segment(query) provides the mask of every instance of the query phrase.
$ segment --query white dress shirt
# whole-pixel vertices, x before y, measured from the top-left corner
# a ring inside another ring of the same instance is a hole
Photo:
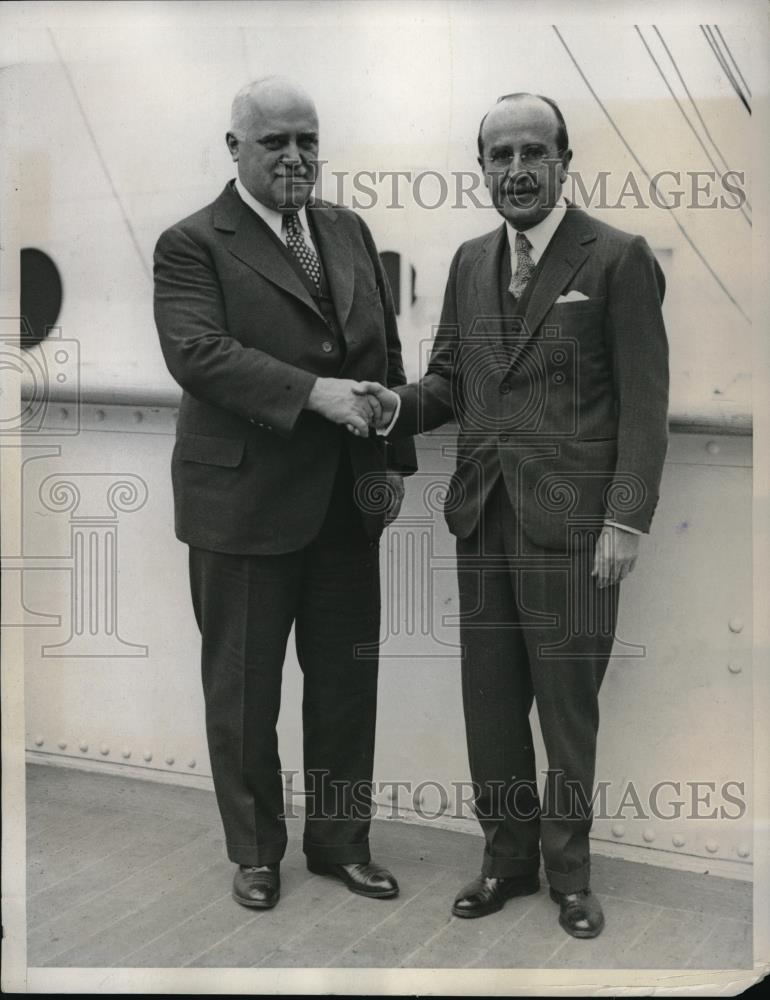
[[[235,178],[235,189],[241,198],[269,227],[285,246],[286,244],[286,232],[284,226],[284,220],[285,214],[274,209],[268,207],[254,198],[241,182],[239,178]],[[310,233],[305,206],[304,205],[297,212],[304,240],[307,245],[317,253]]]

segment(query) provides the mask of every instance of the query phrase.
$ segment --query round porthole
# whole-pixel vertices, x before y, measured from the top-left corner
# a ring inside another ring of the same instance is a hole
[[[45,339],[58,318],[62,301],[62,282],[57,266],[46,253],[36,248],[23,248],[21,252],[20,309],[20,347],[29,348]]]

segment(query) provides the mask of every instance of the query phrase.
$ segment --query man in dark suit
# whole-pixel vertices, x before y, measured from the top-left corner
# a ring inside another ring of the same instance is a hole
[[[552,898],[560,904],[560,925],[575,937],[595,937],[603,927],[602,909],[590,890],[589,836],[598,726],[598,695],[613,643],[619,584],[636,562],[640,534],[650,530],[667,444],[668,346],[661,311],[664,277],[645,241],[599,222],[564,201],[561,193],[571,158],[565,121],[554,101],[524,93],[501,98],[482,121],[479,134],[479,161],[495,206],[506,222],[494,232],[461,245],[452,262],[441,317],[426,375],[416,384],[395,389],[366,384],[356,391],[373,393],[383,408],[378,427],[392,437],[432,429],[454,417],[458,424],[457,466],[445,508],[449,527],[457,537],[464,709],[476,811],[486,839],[482,874],[459,893],[452,910],[459,917],[478,917],[500,909],[507,898],[537,892],[541,850]],[[535,699],[549,767],[542,806],[539,800],[529,713]]]
[[[162,233],[155,251],[155,316],[166,364],[183,391],[172,463],[176,536],[188,544],[193,607],[202,636],[202,672],[211,765],[230,859],[237,864],[232,894],[241,905],[269,908],[280,898],[279,863],[286,848],[283,790],[276,732],[285,646],[292,624],[304,681],[303,714],[306,815],[303,845],[310,871],[339,877],[353,892],[372,897],[393,897],[399,889],[393,874],[370,861],[369,836],[378,660],[356,652],[379,641],[378,540],[389,514],[355,499],[356,481],[386,480],[395,498],[389,516],[395,516],[403,491],[400,474],[415,470],[412,442],[392,445],[368,432],[377,403],[352,394],[358,379],[375,379],[392,387],[405,381],[391,293],[372,238],[364,223],[352,212],[310,199],[317,172],[318,122],[312,99],[290,82],[273,76],[244,87],[235,98],[227,141],[239,177],[210,205]]]

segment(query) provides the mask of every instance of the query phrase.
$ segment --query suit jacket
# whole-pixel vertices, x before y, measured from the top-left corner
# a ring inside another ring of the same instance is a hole
[[[155,317],[166,365],[183,390],[172,462],[176,534],[180,540],[200,548],[234,554],[267,554],[294,551],[313,540],[325,516],[342,448],[348,447],[354,474],[375,480],[388,466],[408,473],[416,468],[411,440],[386,445],[378,437],[358,438],[304,407],[316,376],[377,380],[391,387],[405,382],[391,291],[366,224],[350,211],[317,201],[307,208],[336,314],[336,323],[325,318],[316,299],[290,262],[280,241],[228,184],[215,202],[163,232],[155,249]],[[384,525],[382,509],[373,504],[364,514],[364,527],[371,540],[378,537]]]
[[[586,543],[589,528],[596,528],[606,517],[647,533],[657,501],[667,441],[668,349],[661,308],[665,285],[663,274],[644,239],[607,226],[570,205],[511,317],[501,305],[501,254],[508,254],[506,227],[464,243],[451,263],[441,319],[426,374],[420,382],[397,390],[403,399],[395,435],[429,430],[454,417],[458,422],[457,465],[444,509],[451,532],[466,538],[477,525],[484,502],[498,476],[502,473],[522,530],[539,546],[561,550]],[[583,294],[559,303],[571,291]]]

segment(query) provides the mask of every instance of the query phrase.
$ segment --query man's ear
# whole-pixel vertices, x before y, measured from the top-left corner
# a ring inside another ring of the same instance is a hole
[[[560,168],[560,182],[564,183],[567,178],[568,169],[573,155],[571,149],[567,149],[564,153],[561,159]]]
[[[483,157],[477,157],[477,161],[481,171],[485,186],[490,190],[490,179],[485,170]]]
[[[239,157],[239,139],[231,132],[226,132],[226,142],[233,162],[237,162]]]

